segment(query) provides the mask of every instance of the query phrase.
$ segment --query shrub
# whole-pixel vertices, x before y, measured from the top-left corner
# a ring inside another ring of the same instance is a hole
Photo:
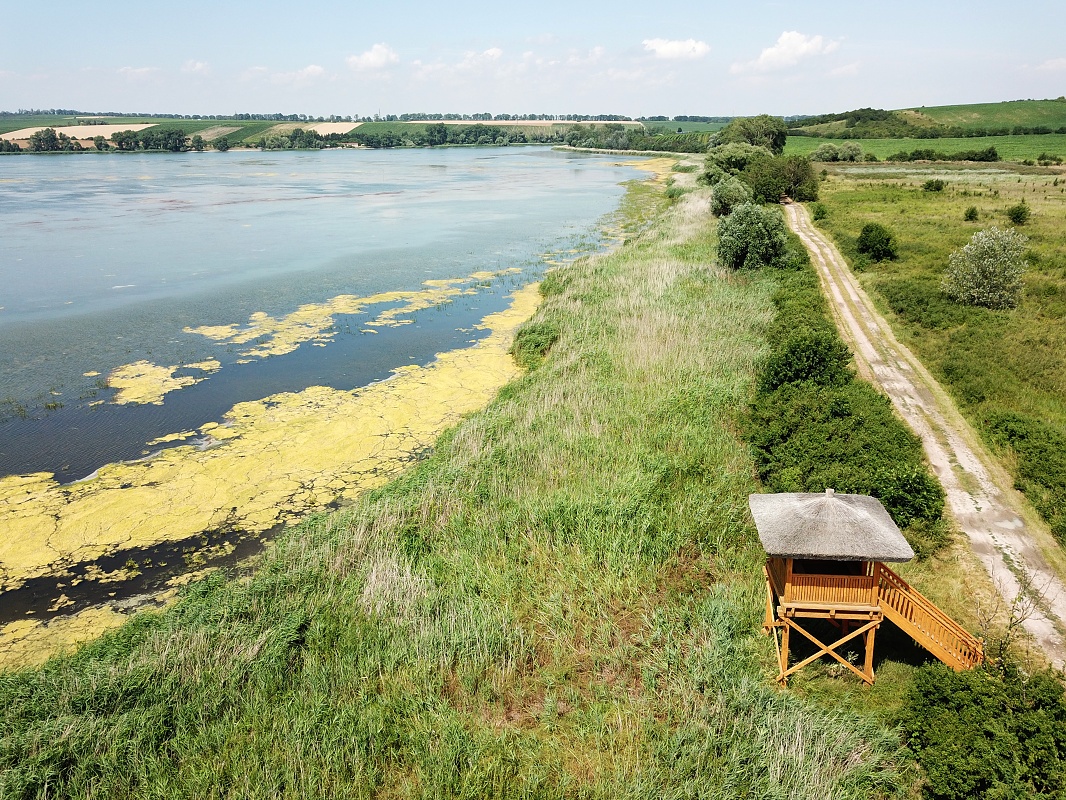
[[[753,203],[745,203],[736,207],[731,214],[719,223],[718,257],[722,264],[734,269],[755,269],[765,266],[780,268],[789,266],[788,245],[784,223],[779,213],[769,209],[765,209]]]
[[[874,261],[893,260],[899,256],[897,246],[894,235],[884,226],[878,223],[867,223],[862,229],[857,241],[857,248],[859,253],[867,255]]]
[[[801,201],[812,201],[818,199],[818,180],[814,172],[810,159],[804,156],[783,156],[779,157],[756,159],[749,163],[740,174],[740,178],[750,186],[757,201],[767,203],[777,203],[783,195]]]
[[[970,222],[977,221],[979,216],[977,206],[971,206],[966,209],[963,217],[964,221]]]
[[[1016,225],[1023,225],[1027,223],[1031,216],[1031,210],[1023,199],[1021,202],[1006,209],[1006,215],[1011,222]]]
[[[946,185],[945,181],[941,179],[930,179],[925,182],[922,187],[923,191],[928,192],[941,192],[945,189]]]
[[[857,142],[851,141],[847,141],[840,145],[839,150],[839,160],[849,162],[858,162],[864,160],[864,153],[862,147]]]
[[[785,343],[771,355],[764,366],[760,376],[760,390],[769,392],[784,384],[805,381],[824,386],[842,385],[852,378],[847,366],[851,358],[851,352],[835,332],[829,329],[803,329],[789,337]]]
[[[726,172],[718,163],[708,162],[706,169],[699,178],[700,182],[713,187],[730,176],[730,173]]]
[[[766,148],[740,142],[733,142],[715,147],[708,151],[707,160],[707,166],[715,165],[729,174],[737,174],[753,161],[772,157],[772,153]]]
[[[559,339],[560,333],[558,326],[550,322],[544,321],[527,322],[517,330],[510,352],[521,368],[530,369],[540,364],[553,344]]]
[[[742,181],[735,177],[730,177],[715,184],[712,194],[711,210],[714,215],[721,217],[730,214],[735,207],[745,203],[750,203],[753,199],[752,190]]]
[[[840,160],[840,149],[834,144],[826,142],[818,146],[810,155],[811,160],[817,162],[835,162]]]
[[[947,270],[942,282],[942,289],[947,296],[959,303],[995,309],[1013,308],[1017,306],[1022,290],[1021,276],[1025,269],[1024,255],[1028,239],[1015,231],[992,228],[975,233],[967,245],[951,253]]]
[[[1053,673],[1041,672],[1027,676],[1009,663],[1000,670],[982,668],[956,673],[944,665],[936,664],[918,669],[908,693],[902,721],[909,744],[926,776],[925,795],[933,800],[997,800],[1008,798],[1060,799],[1066,782],[1066,697],[1063,686]]]
[[[812,207],[812,216],[815,221],[825,219],[828,215],[828,210],[824,204],[820,203],[815,203]]]

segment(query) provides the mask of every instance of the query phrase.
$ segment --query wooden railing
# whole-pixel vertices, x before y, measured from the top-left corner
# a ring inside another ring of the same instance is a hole
[[[957,669],[968,669],[981,663],[984,657],[982,641],[973,636],[889,568],[879,563],[875,568],[875,577],[882,610],[887,617],[945,663]]]
[[[787,604],[800,604],[804,603],[864,606],[877,606],[877,592],[875,578],[868,576],[849,576],[818,574],[793,574],[783,601]]]

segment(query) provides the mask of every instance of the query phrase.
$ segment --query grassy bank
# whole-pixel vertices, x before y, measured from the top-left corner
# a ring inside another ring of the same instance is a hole
[[[689,193],[668,209],[663,194],[642,189],[627,199],[628,243],[614,252],[553,273],[544,281],[542,309],[518,339],[517,355],[531,370],[484,409],[448,433],[412,472],[344,511],[313,519],[284,536],[255,572],[233,582],[217,575],[195,586],[169,612],[146,615],[76,654],[38,669],[0,676],[0,796],[184,797],[884,797],[904,792],[912,776],[897,733],[878,721],[777,690],[770,681],[771,646],[758,632],[762,608],[761,552],[747,514],[746,495],[756,489],[752,460],[736,434],[766,343],[778,282],[773,274],[731,274],[714,267],[714,225],[702,193]],[[640,215],[655,221],[636,235]]]
[[[1042,513],[1061,542],[1066,542],[1066,343],[1066,177],[1046,170],[1006,171],[1002,164],[990,169],[925,168],[912,166],[865,169],[837,168],[822,186],[821,202],[826,215],[819,224],[829,231],[853,266],[865,271],[863,282],[883,308],[890,312],[908,344],[954,396],[960,407],[1014,474],[1016,484]],[[992,226],[1011,227],[1005,209],[1024,200],[1031,210],[1031,219],[1017,230],[1029,237],[1028,270],[1021,304],[1014,310],[996,311],[956,304],[944,295],[939,285],[951,252],[967,243],[975,232]],[[856,252],[858,233],[867,222],[879,222],[894,232],[899,244],[899,259],[871,263]],[[942,192],[922,191],[924,182],[934,177],[946,181]],[[977,220],[963,220],[969,207],[976,208]]]

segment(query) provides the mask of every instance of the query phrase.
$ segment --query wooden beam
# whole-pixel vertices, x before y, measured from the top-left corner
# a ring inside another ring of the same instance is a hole
[[[788,676],[796,672],[819,658],[823,655],[828,654],[862,679],[865,683],[872,684],[872,649],[867,653],[867,660],[871,662],[868,675],[854,667],[851,663],[835,652],[836,648],[880,625],[881,619],[873,620],[845,636],[828,645],[824,644],[819,639],[791,620],[785,619],[785,634],[787,638],[788,629],[793,628],[803,635],[816,645],[820,650],[789,669],[785,663],[781,673],[778,677],[778,681],[784,685]]]

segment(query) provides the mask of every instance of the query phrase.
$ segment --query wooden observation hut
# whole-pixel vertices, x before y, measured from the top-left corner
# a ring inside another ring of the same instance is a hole
[[[873,662],[875,633],[886,617],[936,657],[956,670],[970,669],[984,660],[982,641],[973,636],[891,570],[885,562],[907,562],[915,554],[878,499],[864,495],[838,494],[828,488],[824,494],[792,493],[749,495],[749,504],[767,559],[765,570],[767,593],[764,633],[773,635],[779,658],[779,682],[784,686],[789,676],[826,654],[870,684],[874,681]],[[789,666],[789,638],[793,632],[811,640],[818,652]],[[836,649],[860,636],[864,639],[865,659],[861,670],[839,654]],[[811,620],[828,620],[840,635],[827,645],[808,629]]]

